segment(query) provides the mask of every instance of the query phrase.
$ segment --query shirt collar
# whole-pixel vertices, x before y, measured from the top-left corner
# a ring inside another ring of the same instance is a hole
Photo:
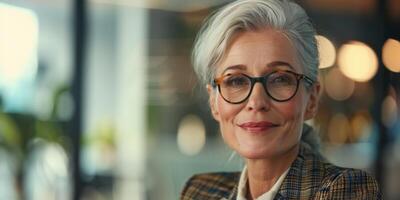
[[[278,192],[280,187],[288,172],[290,168],[290,167],[282,173],[278,179],[274,184],[271,189],[257,198],[257,200],[272,200]],[[239,180],[237,197],[236,200],[246,200],[247,188],[248,175],[247,174],[247,168],[245,165],[244,169],[243,169]]]

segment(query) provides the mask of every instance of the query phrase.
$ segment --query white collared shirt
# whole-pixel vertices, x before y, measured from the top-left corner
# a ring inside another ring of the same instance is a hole
[[[273,185],[271,189],[257,198],[256,200],[273,200],[273,199],[277,193],[290,168],[290,166],[278,179],[276,183]],[[247,200],[246,197],[247,191],[247,187],[246,187],[248,179],[247,171],[247,167],[245,166],[241,174],[238,186],[238,192],[236,200]]]

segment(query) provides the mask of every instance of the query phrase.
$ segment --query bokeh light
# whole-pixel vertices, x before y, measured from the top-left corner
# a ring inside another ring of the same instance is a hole
[[[328,126],[328,138],[331,143],[340,144],[341,144],[345,143],[349,134],[350,130],[350,124],[348,119],[344,114],[340,113],[339,114],[335,114],[331,119]]]
[[[320,62],[319,67],[321,69],[330,67],[334,65],[336,57],[336,51],[334,46],[332,42],[327,38],[321,35],[317,35],[316,38],[318,46],[319,54],[319,58]]]
[[[359,111],[354,115],[350,121],[351,126],[352,130],[350,135],[349,136],[349,140],[352,142],[356,142],[362,139],[362,138],[366,138],[370,135],[372,131],[372,126],[371,128],[372,122],[372,118],[370,114],[366,111]]]
[[[400,42],[396,40],[389,38],[384,44],[382,50],[382,59],[384,64],[390,71],[395,72],[400,72]]]
[[[23,78],[32,76],[36,73],[37,67],[37,51],[39,28],[38,16],[31,10],[0,3],[0,23],[3,28],[1,29],[0,46],[0,85],[11,86]]]
[[[357,41],[352,41],[348,43],[343,44],[339,50],[338,57],[338,64],[340,69],[344,75],[355,81],[364,82],[368,81],[377,73],[378,65],[378,60],[375,52],[367,45],[361,42]]]
[[[205,126],[203,122],[198,116],[194,115],[186,115],[181,121],[179,125],[178,130],[177,141],[179,149],[183,154],[190,155],[195,155],[201,151],[205,144],[206,140],[206,135]]]
[[[344,100],[348,99],[353,93],[354,92],[355,84],[352,80],[343,75],[341,71],[336,67],[330,70],[326,76],[325,81],[324,87],[326,92],[328,96],[335,100],[341,101]]]

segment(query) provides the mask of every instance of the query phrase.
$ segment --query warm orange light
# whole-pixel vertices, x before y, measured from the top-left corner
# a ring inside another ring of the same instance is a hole
[[[335,67],[330,70],[327,75],[324,82],[324,87],[326,92],[328,96],[335,100],[341,101],[344,100],[348,99],[353,93],[354,92],[355,84],[352,80],[343,75],[341,71],[337,68]]]
[[[356,113],[351,120],[350,125],[351,123],[352,132],[349,138],[351,140],[349,141],[355,142],[359,141],[371,134],[372,130],[372,118],[368,112],[366,111],[361,111],[357,113]]]
[[[382,59],[385,66],[391,71],[396,72],[400,72],[400,42],[396,40],[392,39],[389,38],[384,44],[382,51]]]
[[[326,68],[330,67],[334,64],[336,57],[336,51],[334,46],[332,42],[327,38],[321,35],[317,35],[316,38],[318,46],[319,53],[319,57],[320,63],[319,68]]]
[[[356,41],[352,41],[352,42],[345,44],[339,49],[338,58],[338,63],[339,67],[343,74],[353,80],[361,82],[365,82],[370,80],[377,72],[378,66],[378,62],[377,57],[374,51],[370,47],[365,44],[361,42]]]
[[[330,142],[338,144],[342,144],[345,143],[349,134],[350,128],[350,124],[348,119],[345,115],[340,113],[341,114],[335,114],[332,118],[329,123],[328,130],[328,137]]]

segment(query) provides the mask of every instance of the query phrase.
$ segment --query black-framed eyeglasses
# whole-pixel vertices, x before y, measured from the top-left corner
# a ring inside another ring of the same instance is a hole
[[[214,79],[212,85],[214,88],[217,87],[223,99],[229,103],[234,104],[239,104],[247,100],[251,94],[255,84],[259,82],[262,84],[268,96],[274,100],[280,102],[288,101],[296,95],[299,86],[300,80],[305,80],[310,86],[315,82],[305,75],[296,73],[292,71],[286,70],[279,70],[260,77],[251,77],[245,74],[241,73],[232,73],[226,74],[218,78]]]

